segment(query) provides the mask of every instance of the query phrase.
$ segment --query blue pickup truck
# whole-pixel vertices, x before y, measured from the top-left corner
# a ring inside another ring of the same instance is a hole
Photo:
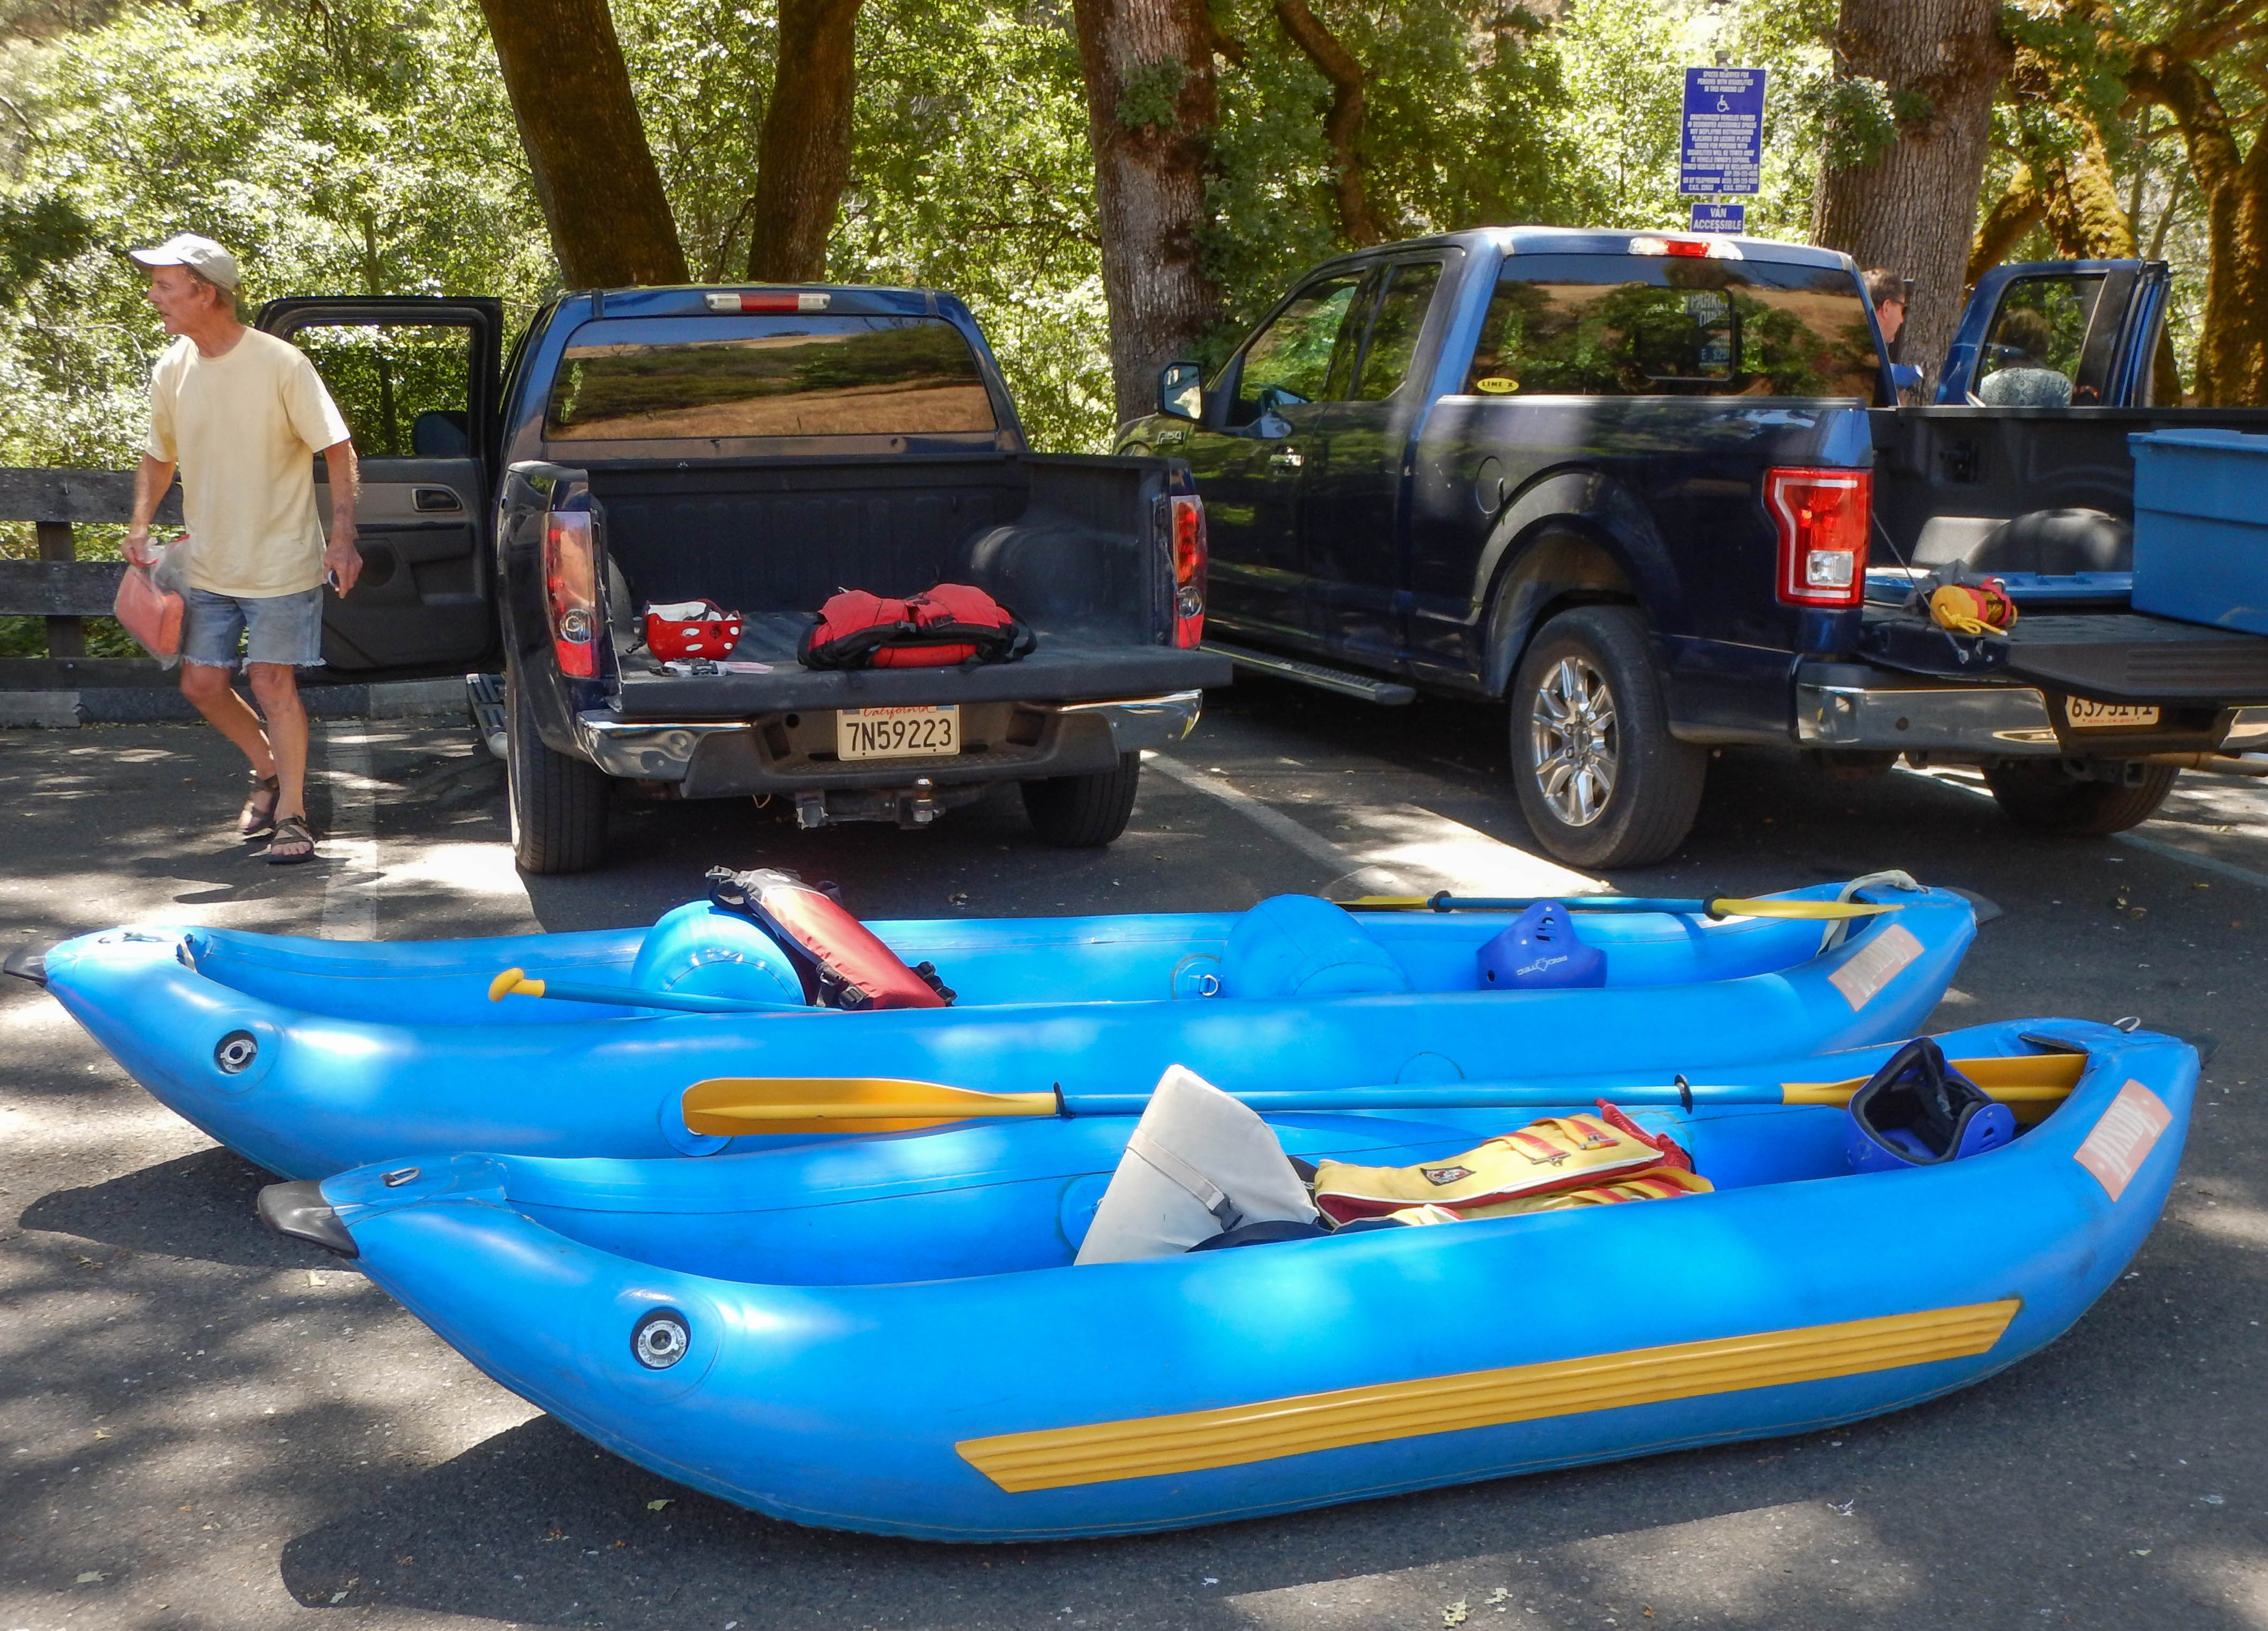
[[[1852,262],[1827,250],[1736,237],[1523,227],[1470,231],[1381,247],[1326,263],[1300,279],[1208,381],[1193,363],[1162,371],[1158,412],[1121,427],[1116,451],[1184,459],[1209,509],[1209,646],[1244,667],[1389,705],[1426,691],[1508,702],[1515,795],[1537,840],[1560,859],[1587,867],[1643,866],[1674,851],[1695,818],[1712,745],[1787,743],[1846,773],[1887,770],[1898,759],[1977,765],[2008,816],[2036,830],[2102,834],[2144,820],[2183,768],[2236,767],[2239,749],[2268,743],[2268,638],[2141,615],[2131,609],[2133,432],[2176,426],[2268,429],[2268,411],[2149,407],[2167,283],[2161,264],[2071,262],[2001,268],[1979,284],[1931,405],[1897,407],[1899,385]],[[2006,638],[1955,638],[1904,609],[1915,580],[1955,562],[2004,579],[2022,615]]]
[[[603,858],[613,796],[779,800],[805,828],[850,820],[924,826],[943,812],[1012,782],[1041,839],[1073,848],[1110,843],[1128,823],[1145,749],[1176,741],[1197,723],[1204,687],[1229,682],[1230,662],[1203,650],[1205,520],[1185,469],[1164,459],[1033,454],[989,348],[964,305],[935,291],[737,285],[571,292],[541,308],[505,357],[502,308],[486,299],[292,299],[269,303],[258,323],[306,351],[345,410],[362,458],[361,584],[327,606],[324,658],[345,675],[462,671],[501,660],[505,678],[492,734],[506,749],[514,852],[527,872],[578,871]],[[987,589],[1036,631],[1036,649],[1017,661],[830,671],[802,664],[797,641],[822,602],[842,587],[904,597],[946,580]],[[741,616],[738,645],[725,653],[660,657],[644,644],[644,608],[707,600]]]

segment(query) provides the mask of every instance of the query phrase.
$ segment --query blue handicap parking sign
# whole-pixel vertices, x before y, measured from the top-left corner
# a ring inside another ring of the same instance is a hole
[[[1753,194],[1759,191],[1762,115],[1766,82],[1765,70],[1740,68],[1690,68],[1686,70],[1681,144],[1681,192],[1687,194]]]
[[[1695,232],[1739,233],[1744,231],[1745,205],[1696,199],[1691,207],[1690,230]]]

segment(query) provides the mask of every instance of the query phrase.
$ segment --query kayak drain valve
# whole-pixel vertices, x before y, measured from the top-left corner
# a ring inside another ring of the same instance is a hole
[[[225,1035],[216,1045],[213,1055],[215,1065],[225,1074],[233,1075],[241,1074],[257,1059],[259,1050],[258,1039],[249,1031],[238,1029]]]
[[[656,1310],[644,1316],[634,1327],[630,1345],[634,1357],[642,1367],[652,1370],[667,1369],[684,1357],[689,1347],[689,1331],[682,1316],[671,1310]]]

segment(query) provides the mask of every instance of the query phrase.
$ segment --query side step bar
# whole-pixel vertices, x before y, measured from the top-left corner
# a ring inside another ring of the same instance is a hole
[[[508,757],[503,675],[495,674],[469,674],[465,676],[468,707],[476,736],[497,759],[503,760]]]
[[[1228,659],[1237,666],[1297,683],[1381,705],[1406,705],[1415,701],[1417,690],[1409,684],[1372,677],[1311,662],[1206,640],[1200,649]]]

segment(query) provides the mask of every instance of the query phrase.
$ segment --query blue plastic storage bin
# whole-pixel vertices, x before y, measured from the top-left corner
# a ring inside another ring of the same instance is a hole
[[[2199,428],[2134,433],[2129,439],[2136,468],[2132,604],[2136,611],[2268,636],[2268,436]]]

